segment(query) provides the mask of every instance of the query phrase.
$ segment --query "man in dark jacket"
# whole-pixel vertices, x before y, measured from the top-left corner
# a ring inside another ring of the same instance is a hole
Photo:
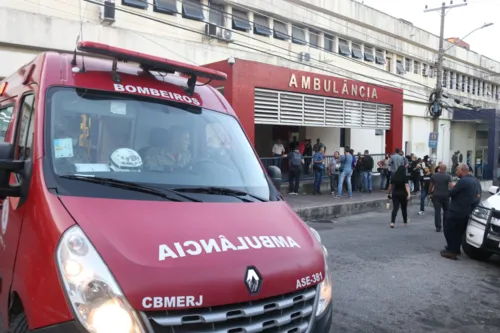
[[[372,173],[374,165],[374,161],[368,150],[364,150],[364,155],[362,159],[360,168],[362,180],[363,191],[371,193],[372,191]]]
[[[463,236],[466,230],[468,219],[474,205],[477,201],[478,192],[476,179],[470,175],[469,168],[466,164],[462,163],[456,167],[456,174],[460,179],[450,191],[449,194],[451,201],[448,218],[444,226],[444,233],[447,243],[447,247],[441,252],[441,256],[449,259],[456,260],[459,254]]]

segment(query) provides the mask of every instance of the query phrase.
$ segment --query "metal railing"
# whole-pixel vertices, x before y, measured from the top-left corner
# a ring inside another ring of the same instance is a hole
[[[280,167],[282,174],[282,179],[286,181],[288,180],[289,162],[287,157],[260,157],[261,160],[266,170],[269,166],[274,165]],[[314,179],[314,173],[312,169],[312,156],[304,156],[305,163],[303,166],[303,170],[301,176],[302,180]],[[374,161],[373,173],[378,173],[377,169],[379,169],[378,162],[385,158],[385,154],[370,154]],[[324,157],[325,163],[325,167],[323,173],[323,177],[328,175],[327,167],[330,163],[331,159],[334,159],[333,155],[327,155]]]

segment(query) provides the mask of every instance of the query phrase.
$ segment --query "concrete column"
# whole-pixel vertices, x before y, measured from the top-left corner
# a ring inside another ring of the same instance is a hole
[[[251,29],[252,28],[249,32],[251,34],[253,34],[253,30],[254,14],[252,11],[248,11],[247,14],[248,19],[251,25]]]
[[[232,29],[232,6],[226,4],[225,6],[224,4],[224,12],[225,10],[224,17],[224,27],[228,29]]]
[[[285,23],[287,28],[288,34],[290,36],[289,43],[291,43],[292,29],[292,24],[290,23]]]
[[[333,41],[333,49],[335,53],[339,53],[338,52],[339,39],[338,36],[334,36]]]
[[[325,34],[323,32],[319,32],[318,37],[318,48],[322,50],[325,48]]]
[[[310,28],[306,27],[302,30],[304,30],[304,34],[306,43],[309,43],[310,39],[309,36],[310,38],[309,33],[309,29]]]
[[[204,22],[209,22],[209,1],[207,0],[200,0],[200,2],[202,6],[203,14],[205,19]]]

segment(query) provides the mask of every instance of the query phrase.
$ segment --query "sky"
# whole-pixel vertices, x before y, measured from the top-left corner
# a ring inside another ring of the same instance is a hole
[[[478,30],[463,40],[471,45],[471,50],[500,62],[500,0],[467,0],[468,5],[451,9],[446,16],[445,27],[445,38],[452,37],[457,37],[462,38],[473,30],[479,28],[485,23],[494,23],[494,25],[483,29]],[[439,36],[440,28],[440,11],[424,13],[425,5],[431,8],[439,7],[443,2],[450,3],[450,0],[355,0],[358,2],[364,2],[364,4],[386,13],[397,18],[401,18],[412,23],[415,26],[421,28]],[[454,4],[462,3],[464,0],[453,0]]]

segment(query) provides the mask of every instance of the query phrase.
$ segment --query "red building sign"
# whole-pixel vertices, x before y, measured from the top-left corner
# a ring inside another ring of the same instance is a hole
[[[226,61],[221,61],[203,66],[225,72],[228,76],[227,81],[210,83],[215,87],[223,87],[225,96],[234,109],[250,139],[254,142],[255,127],[254,100],[254,94],[255,88],[260,88],[339,98],[343,99],[391,105],[391,114],[390,129],[386,133],[386,147],[388,152],[394,151],[396,147],[401,148],[402,142],[403,114],[403,90],[398,88],[376,85],[358,81],[291,69],[290,68],[237,59],[234,64],[230,64]]]

